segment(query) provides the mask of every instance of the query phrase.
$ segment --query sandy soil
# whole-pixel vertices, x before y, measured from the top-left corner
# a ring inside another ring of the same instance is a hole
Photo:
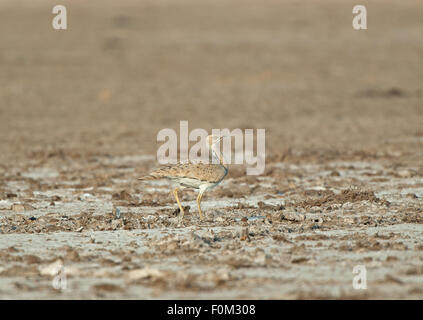
[[[298,1],[269,1],[265,5],[252,1],[130,1],[63,1],[69,10],[68,31],[54,31],[51,27],[53,1],[5,1],[0,6],[0,299],[162,298],[248,298],[297,299],[306,298],[423,299],[423,103],[423,57],[422,26],[423,6],[413,1],[367,1],[369,30],[355,32],[351,27],[353,1],[327,0],[304,4]],[[161,128],[179,128],[179,120],[188,120],[191,128],[266,128],[266,172],[260,176],[246,176],[244,166],[231,166],[229,176],[203,199],[206,222],[199,221],[194,191],[185,191],[181,197],[187,212],[183,225],[179,223],[177,206],[165,181],[141,183],[135,179],[156,167],[157,133]],[[352,284],[356,264],[367,268],[367,290],[355,290]],[[58,272],[66,282],[66,289],[55,286]]]

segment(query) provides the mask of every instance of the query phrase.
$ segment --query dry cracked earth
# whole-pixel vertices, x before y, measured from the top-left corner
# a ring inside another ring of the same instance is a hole
[[[351,28],[353,1],[322,0],[310,3],[293,0],[259,2],[247,0],[70,1],[62,1],[69,11],[68,31],[54,31],[51,26],[53,0],[3,0],[0,5],[0,299],[203,299],[423,299],[423,69],[422,4],[417,1],[373,0],[362,3],[368,6],[368,30],[356,31]],[[181,198],[187,215],[180,224],[177,207],[166,181],[141,182],[136,179],[156,167],[157,132],[164,128],[178,129],[180,120],[189,120],[190,130],[196,128],[262,128],[266,129],[266,167],[263,176],[246,176],[244,166],[230,165],[228,178],[202,198],[206,221],[199,221],[194,191],[184,191]],[[353,289],[355,266],[367,268],[367,290]]]
[[[423,294],[423,245],[421,238],[423,227],[422,199],[423,195],[423,168],[398,167],[382,160],[329,161],[322,163],[309,163],[302,161],[270,162],[263,176],[245,176],[245,168],[233,166],[227,179],[204,197],[203,206],[207,219],[203,222],[199,220],[194,191],[184,191],[181,198],[187,212],[181,224],[178,218],[178,210],[167,183],[159,181],[140,183],[136,178],[155,166],[154,158],[147,156],[128,156],[124,157],[94,156],[84,161],[64,153],[37,155],[30,166],[1,171],[0,230],[0,278],[2,298],[220,298],[296,299],[301,298],[421,298]],[[367,290],[356,290],[352,288],[353,268],[357,265],[365,265],[367,272]],[[52,283],[59,273],[61,282]]]

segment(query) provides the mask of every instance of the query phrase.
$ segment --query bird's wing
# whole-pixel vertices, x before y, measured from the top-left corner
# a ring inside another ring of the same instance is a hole
[[[202,181],[217,182],[221,180],[225,175],[225,170],[221,166],[214,164],[192,163],[179,163],[179,164],[164,166],[152,172],[147,176],[138,179],[143,180],[150,180],[166,178],[172,178],[181,177],[197,179]]]

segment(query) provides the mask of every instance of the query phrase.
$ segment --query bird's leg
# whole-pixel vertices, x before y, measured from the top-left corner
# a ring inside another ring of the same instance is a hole
[[[197,198],[197,202],[200,218],[202,220],[204,220],[204,217],[201,210],[201,206],[200,206],[203,193],[203,192],[200,191]]]
[[[178,204],[181,214],[181,219],[183,219],[184,215],[184,210],[180,202],[178,195],[178,190],[180,189],[176,188],[173,191],[174,196]]]

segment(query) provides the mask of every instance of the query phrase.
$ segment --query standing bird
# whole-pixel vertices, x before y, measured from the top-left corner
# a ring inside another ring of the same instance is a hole
[[[193,188],[199,190],[197,201],[198,208],[200,219],[204,220],[201,208],[201,199],[205,191],[214,187],[220,183],[228,173],[228,168],[224,165],[223,158],[219,150],[215,150],[215,145],[224,137],[218,137],[213,135],[209,135],[206,140],[210,151],[219,161],[219,164],[199,163],[180,163],[173,165],[164,166],[150,173],[149,175],[139,178],[139,180],[156,180],[165,178],[171,181],[174,186],[173,191],[174,196],[178,204],[181,214],[181,221],[184,215],[184,210],[180,202],[178,195],[178,190],[186,188]]]

